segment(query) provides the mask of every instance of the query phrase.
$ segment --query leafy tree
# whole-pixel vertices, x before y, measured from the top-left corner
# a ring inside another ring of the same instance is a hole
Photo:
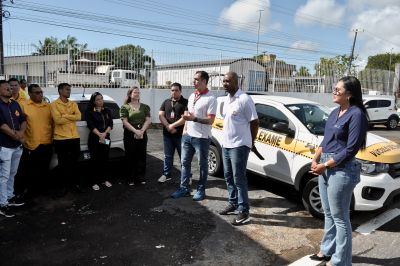
[[[46,37],[43,42],[39,40],[39,44],[38,45],[34,44],[33,46],[34,46],[36,50],[37,51],[32,54],[34,55],[48,55],[59,54],[59,43],[57,38],[55,37]]]
[[[36,52],[33,53],[33,55],[45,55],[64,54],[68,53],[68,49],[72,50],[72,55],[76,55],[81,51],[82,51],[86,50],[88,45],[85,43],[86,44],[81,44],[77,43],[77,38],[69,35],[67,35],[67,38],[60,41],[55,37],[46,37],[43,42],[41,41],[40,40],[38,45],[34,44],[33,46],[36,48]]]
[[[298,74],[297,72],[298,76],[306,77],[311,76],[307,67],[303,66],[302,65],[299,69]]]
[[[369,56],[366,68],[374,69],[378,69],[394,71],[395,69],[395,65],[396,63],[400,63],[400,54],[392,54],[387,53],[383,54],[378,54],[373,56]],[[390,67],[389,65],[390,62]]]
[[[350,56],[344,55],[339,55],[332,58],[320,58],[320,62],[314,66],[317,75],[320,76],[324,76],[342,77],[346,75],[348,70],[350,60]],[[355,75],[355,71],[353,66],[352,64],[352,68],[350,70],[350,74]],[[354,60],[356,59],[355,57]]]

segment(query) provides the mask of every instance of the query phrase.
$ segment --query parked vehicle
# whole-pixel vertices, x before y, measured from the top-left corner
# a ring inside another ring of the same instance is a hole
[[[120,158],[124,156],[123,131],[122,122],[119,115],[119,107],[117,103],[110,97],[106,95],[103,95],[104,102],[104,106],[110,109],[111,111],[114,126],[112,131],[110,132],[111,146],[109,158],[112,159]],[[81,154],[79,159],[81,162],[90,160],[90,154],[88,148],[88,137],[89,131],[84,115],[91,96],[90,94],[71,94],[69,100],[74,101],[77,103],[82,116],[81,120],[77,122],[77,126],[80,137],[80,144]],[[56,154],[54,153],[50,164],[50,168],[52,169],[57,166],[58,163]],[[58,99],[59,95],[48,95],[44,98],[49,103],[57,99]]]
[[[80,73],[70,72],[72,73],[58,71],[48,74],[48,86],[55,86],[55,84],[68,83],[74,86],[99,87],[130,87],[135,86],[140,87],[135,71],[130,70],[114,69],[114,65],[102,65],[96,67],[95,71],[91,74],[87,73]]]
[[[264,177],[278,180],[291,185],[301,193],[304,206],[314,217],[323,218],[323,211],[318,186],[318,177],[309,173],[311,162],[316,150],[323,139],[325,124],[331,109],[317,103],[301,99],[277,96],[257,95],[252,95],[260,123],[260,127],[255,144],[258,150],[265,160],[261,160],[254,153],[250,153],[247,166],[248,170]],[[361,182],[357,185],[354,191],[351,208],[355,210],[376,210],[390,203],[393,197],[400,194],[400,145],[368,132],[366,149],[358,152],[356,157],[362,164]],[[212,142],[209,154],[209,175],[218,175],[222,169],[221,150],[223,121],[222,116],[223,98],[219,97],[216,117],[212,131]]]
[[[371,126],[379,124],[385,125],[389,129],[395,129],[397,126],[400,120],[398,115],[397,110],[396,102],[394,97],[376,96],[363,96],[365,106],[367,110],[369,117],[369,123]]]

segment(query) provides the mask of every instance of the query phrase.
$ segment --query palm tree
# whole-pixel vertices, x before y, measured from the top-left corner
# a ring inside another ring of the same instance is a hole
[[[39,40],[39,44],[38,45],[34,44],[32,45],[36,48],[36,52],[33,53],[33,55],[49,55],[58,54],[59,52],[59,43],[57,38],[55,37],[46,37],[43,42]]]

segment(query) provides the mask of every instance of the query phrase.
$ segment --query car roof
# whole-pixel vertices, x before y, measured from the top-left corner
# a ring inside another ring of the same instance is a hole
[[[394,100],[394,96],[384,95],[377,96],[373,95],[374,96],[367,95],[363,95],[363,100]]]
[[[89,101],[92,94],[71,94],[69,100],[77,102],[82,101]],[[47,98],[52,102],[58,99],[59,97],[59,95],[53,94],[49,95],[45,95],[46,99]],[[102,94],[103,96],[104,101],[110,101],[115,102],[114,99],[107,95]]]
[[[256,103],[269,102],[273,102],[285,105],[298,104],[314,104],[319,105],[319,103],[299,98],[282,96],[270,95],[259,95],[251,94],[252,100]]]

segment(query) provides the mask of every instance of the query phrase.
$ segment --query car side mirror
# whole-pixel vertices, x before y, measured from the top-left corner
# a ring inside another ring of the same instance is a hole
[[[294,137],[294,130],[290,129],[287,123],[281,122],[277,122],[272,125],[272,129],[277,132],[286,134],[286,135],[290,137]]]

